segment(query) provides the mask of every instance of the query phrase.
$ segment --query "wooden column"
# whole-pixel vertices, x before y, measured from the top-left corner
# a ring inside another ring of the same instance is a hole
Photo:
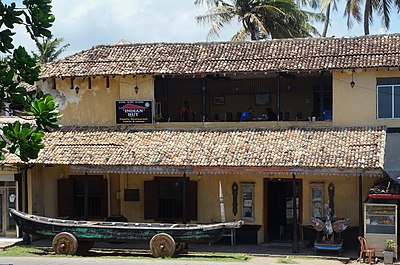
[[[276,85],[277,97],[277,111],[276,109],[277,117],[277,121],[280,121],[281,120],[280,113],[280,81],[281,77],[278,72],[277,77]]]
[[[24,192],[23,197],[24,195],[23,211],[26,213],[28,213],[28,168],[30,167],[26,166],[24,168],[23,182],[22,180],[23,184],[24,188],[23,187]],[[23,244],[28,245],[32,244],[31,243],[31,239],[28,233],[23,233]],[[9,198],[4,198],[7,199]],[[4,225],[6,225],[5,223]]]
[[[202,100],[202,121],[205,122],[207,118],[206,115],[206,80],[207,79],[203,78],[201,84]]]
[[[85,172],[84,187],[84,220],[88,220],[89,216],[89,189],[88,174],[89,173]]]
[[[362,184],[362,175],[360,174],[358,178],[358,182],[359,198],[359,235],[362,236],[363,236],[363,205]]]
[[[296,177],[294,173],[292,175],[292,184],[293,192],[292,196],[293,204],[293,234],[292,251],[293,253],[297,253],[299,252],[298,235],[298,225],[297,214],[296,189]]]
[[[186,224],[187,222],[187,194],[186,190],[187,180],[186,173],[183,174],[182,183],[182,220],[183,224]]]
[[[321,120],[323,120],[324,103],[324,79],[323,72],[321,72],[320,77],[320,97],[319,108],[320,110],[318,114]],[[317,115],[317,113],[314,114]]]

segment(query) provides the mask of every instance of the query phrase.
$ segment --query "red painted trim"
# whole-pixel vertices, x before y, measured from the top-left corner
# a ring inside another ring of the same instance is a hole
[[[395,199],[400,200],[400,194],[368,194],[368,198],[381,199]]]

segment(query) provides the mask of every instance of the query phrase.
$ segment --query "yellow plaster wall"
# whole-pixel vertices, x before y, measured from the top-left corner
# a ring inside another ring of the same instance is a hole
[[[226,175],[204,175],[188,175],[191,181],[198,181],[198,220],[191,222],[207,223],[220,221],[219,190],[219,181],[221,181],[223,190],[226,217],[226,221],[240,220],[242,215],[241,208],[241,182],[251,182],[255,183],[254,203],[255,221],[246,221],[246,224],[264,225],[264,179],[292,178],[288,175],[252,175],[248,174]],[[301,225],[310,225],[311,198],[310,187],[311,182],[322,182],[324,186],[324,202],[328,205],[328,184],[333,183],[335,187],[335,214],[339,217],[351,218],[351,226],[358,226],[358,176],[328,176],[298,175],[297,179],[302,179],[302,216]],[[110,210],[111,215],[124,215],[130,221],[141,222],[150,220],[144,220],[144,181],[154,179],[154,175],[114,174],[109,174]],[[65,166],[61,167],[36,167],[30,170],[29,190],[32,203],[30,211],[36,214],[52,217],[57,217],[58,210],[57,179],[78,174],[70,172],[69,167]],[[123,191],[127,188],[139,188],[140,199],[136,202],[124,202]],[[235,181],[238,185],[238,212],[235,217],[232,212],[232,185]],[[363,199],[365,199],[369,189],[377,179],[372,177],[363,177]],[[264,227],[262,227],[258,235],[259,243],[263,242],[264,236]]]
[[[395,120],[381,119],[376,119],[376,78],[393,77],[400,77],[400,72],[397,68],[392,70],[382,69],[376,70],[370,69],[366,71],[362,70],[356,70],[353,79],[355,83],[354,89],[350,85],[352,73],[351,71],[346,71],[342,72],[337,70],[333,72],[333,121],[335,125],[386,125],[390,127],[400,126],[400,119]]]
[[[30,191],[32,202],[30,212],[34,214],[47,216],[50,217],[57,217],[58,209],[57,183],[57,179],[61,176],[62,171],[62,167],[45,167],[37,166],[31,169]]]
[[[142,175],[124,174],[120,174],[120,191],[121,191],[120,195],[121,201],[120,199],[121,214],[125,216],[128,220],[140,222],[144,221],[144,181],[153,180],[154,176],[152,175]],[[139,201],[124,201],[124,192],[123,194],[124,189],[139,189]]]
[[[126,76],[124,77],[119,77],[115,79],[120,82],[120,100],[154,100],[154,78],[151,76]],[[139,88],[137,95],[134,88],[134,87],[137,85]]]
[[[113,78],[109,77],[110,83],[110,87],[106,89],[106,79],[103,77],[91,78],[92,87],[88,90],[88,79],[80,78],[75,78],[73,86],[79,88],[79,93],[74,89],[70,89],[71,83],[69,78],[63,80],[58,78],[56,81],[56,86],[59,93],[55,99],[60,102],[60,110],[63,115],[60,123],[66,125],[116,125],[115,100],[154,100],[154,81],[152,76],[136,76],[135,78],[131,76],[117,76]],[[136,85],[140,88],[136,95],[134,88]]]
[[[324,203],[327,207],[329,202],[328,188],[329,184],[333,183],[335,190],[334,198],[335,210],[335,217],[351,218],[350,225],[353,226],[358,226],[359,222],[359,218],[358,213],[359,213],[358,204],[359,200],[358,185],[358,176],[311,176],[313,175],[303,177],[303,218],[302,223],[305,225],[310,225],[311,207],[311,189],[310,184],[315,182],[324,184]],[[369,190],[378,179],[373,177],[362,177],[363,184],[363,200],[366,198]]]
[[[108,177],[110,192],[109,190],[110,196],[110,215],[121,215],[120,206],[121,197],[117,197],[121,195],[120,188],[120,174],[109,174]]]

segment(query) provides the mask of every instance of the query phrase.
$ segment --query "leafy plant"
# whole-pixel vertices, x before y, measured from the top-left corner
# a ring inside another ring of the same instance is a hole
[[[390,239],[386,239],[385,242],[386,245],[385,250],[386,251],[394,252],[396,248],[396,242],[395,244],[394,240]]]
[[[43,143],[44,131],[58,127],[57,122],[61,117],[57,109],[57,105],[52,96],[41,93],[34,97],[27,96],[26,89],[21,83],[26,83],[32,85],[39,79],[40,70],[36,60],[29,55],[24,47],[20,46],[15,48],[13,42],[13,38],[16,33],[14,29],[15,25],[23,25],[32,39],[43,37],[51,37],[51,33],[50,28],[55,19],[51,12],[51,0],[23,0],[23,7],[17,7],[15,3],[6,4],[0,1],[0,103],[0,107],[5,108],[5,101],[12,106],[18,106],[20,109],[7,109],[7,111],[12,111],[18,116],[24,116],[28,115],[36,122],[23,122],[17,121],[2,128],[0,136],[0,146],[2,149],[0,158],[4,159],[4,152],[10,152],[16,154],[23,161],[27,161],[30,159],[37,158],[40,150],[44,147]],[[26,119],[26,117],[20,117]]]

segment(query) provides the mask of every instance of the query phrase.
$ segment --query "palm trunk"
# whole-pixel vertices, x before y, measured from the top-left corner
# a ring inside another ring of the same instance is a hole
[[[326,9],[325,19],[324,23],[324,27],[322,35],[322,37],[326,37],[328,28],[329,26],[330,17],[330,13],[331,3],[329,3]]]
[[[259,33],[256,26],[252,23],[250,23],[249,26],[251,36],[251,40],[259,40]]]
[[[365,4],[364,17],[364,33],[365,35],[369,35],[369,24],[371,13],[371,0],[366,0]]]

